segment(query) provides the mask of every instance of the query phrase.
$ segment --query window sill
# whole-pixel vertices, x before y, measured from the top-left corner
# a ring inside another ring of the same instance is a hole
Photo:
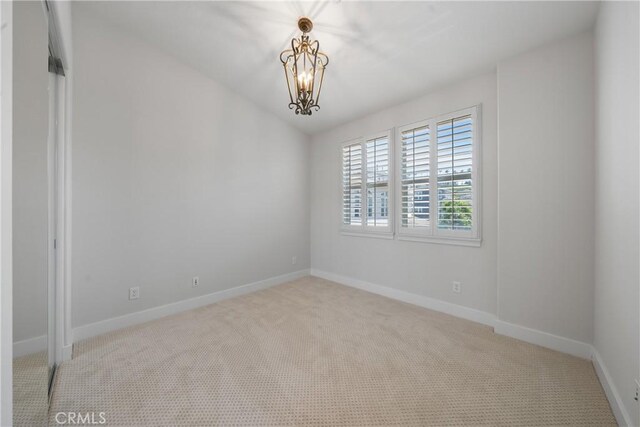
[[[389,240],[394,238],[394,234],[391,232],[385,232],[359,231],[345,230],[341,230],[341,234],[344,236],[361,237],[365,237],[383,239],[387,239]]]
[[[422,236],[408,235],[398,234],[398,240],[402,241],[406,241],[427,243],[442,244],[459,246],[476,247],[480,247],[482,242],[481,238],[458,238],[446,237],[426,236]]]

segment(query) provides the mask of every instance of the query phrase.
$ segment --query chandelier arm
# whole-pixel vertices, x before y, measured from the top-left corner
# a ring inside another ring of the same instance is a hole
[[[284,62],[283,67],[287,83],[287,87],[290,98],[290,102],[292,103],[294,102],[289,79],[289,74],[287,68],[287,64],[285,63]]]
[[[313,103],[313,98],[315,95],[314,88],[315,90],[316,70],[316,64],[317,58],[314,58],[313,64],[312,73],[313,78],[311,80],[311,84],[310,91],[312,103]]]
[[[298,63],[297,65],[299,54],[299,48],[300,44],[298,42],[298,48],[297,50],[295,44],[297,40],[294,38],[291,42],[292,47],[293,51],[293,77],[296,90],[295,92],[296,94],[296,100],[299,101],[299,97],[300,91],[298,79]]]
[[[327,66],[329,62],[329,58],[324,53],[320,52],[318,52],[318,58],[321,59],[321,63],[323,64],[323,68]]]
[[[316,55],[319,53],[319,42],[318,40],[314,40],[309,43],[309,46],[313,54]]]
[[[289,58],[292,56],[293,52],[289,49],[282,51],[280,55],[280,59],[283,64],[285,64],[287,63]],[[286,56],[283,55],[287,54],[286,55]],[[284,56],[284,60],[283,58]]]
[[[310,45],[312,50],[313,58],[313,77],[311,85],[311,95],[316,97],[316,104],[319,97],[319,90],[317,94],[314,92],[316,84],[315,85],[316,77],[317,65],[319,49],[319,41],[315,40]],[[319,89],[320,91],[320,86]]]
[[[322,85],[324,77],[324,67],[322,67],[322,68],[319,85],[316,100],[316,106],[319,101],[320,93],[321,93]],[[318,109],[320,108],[318,105]]]

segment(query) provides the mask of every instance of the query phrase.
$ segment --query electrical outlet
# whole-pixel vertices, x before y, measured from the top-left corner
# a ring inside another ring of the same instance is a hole
[[[461,293],[461,282],[455,281],[453,281],[452,286],[452,291],[455,293]]]
[[[297,257],[295,256],[293,256],[291,260],[291,264],[294,265],[298,264],[297,263]]]
[[[192,287],[198,287],[199,285],[199,278],[200,277],[196,276],[192,278]]]
[[[138,299],[140,294],[140,288],[138,287],[133,287],[129,289],[129,300],[131,300]]]
[[[636,379],[635,382],[635,394],[634,399],[637,403],[639,401],[640,397],[640,380]]]

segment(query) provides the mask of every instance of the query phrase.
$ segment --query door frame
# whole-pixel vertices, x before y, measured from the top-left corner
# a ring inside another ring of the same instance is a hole
[[[56,354],[56,247],[57,211],[56,207],[57,197],[56,185],[57,179],[56,167],[57,131],[58,124],[57,109],[57,75],[49,71],[48,76],[49,117],[47,143],[47,249],[47,350],[48,382],[49,390],[58,361]]]
[[[0,2],[0,134],[0,425],[11,425],[13,409],[12,387],[13,351],[13,327],[12,292],[13,288],[12,265],[12,135],[13,39],[13,2]]]
[[[69,7],[58,2],[42,0],[46,12],[49,29],[50,72],[54,73],[56,110],[55,143],[53,163],[53,171],[55,175],[51,176],[55,183],[53,204],[55,223],[55,229],[53,237],[55,244],[54,286],[55,290],[55,364],[71,359],[73,339],[71,325],[71,148],[71,75],[68,58],[64,55],[71,50],[65,44],[60,29],[69,26],[62,26],[56,8]],[[70,9],[62,12],[70,14]]]
[[[70,85],[67,76],[56,75],[57,105],[57,112],[56,165],[55,169],[56,173],[56,262],[55,268],[56,278],[56,329],[56,362],[59,363],[71,359],[73,339],[71,325],[71,185],[71,165],[70,132],[66,132],[70,125],[69,106]]]

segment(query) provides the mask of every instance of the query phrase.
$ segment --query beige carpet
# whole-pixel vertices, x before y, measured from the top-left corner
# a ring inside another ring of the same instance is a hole
[[[495,334],[487,327],[316,278],[307,278],[77,343],[74,359],[61,365],[52,401],[50,420],[57,411],[104,412],[109,425],[197,426],[214,425],[325,425],[348,426],[399,425],[581,425],[615,425],[614,417],[590,362]]]
[[[45,426],[47,420],[48,398],[48,365],[47,354],[45,351],[13,359],[13,427],[23,427]]]

